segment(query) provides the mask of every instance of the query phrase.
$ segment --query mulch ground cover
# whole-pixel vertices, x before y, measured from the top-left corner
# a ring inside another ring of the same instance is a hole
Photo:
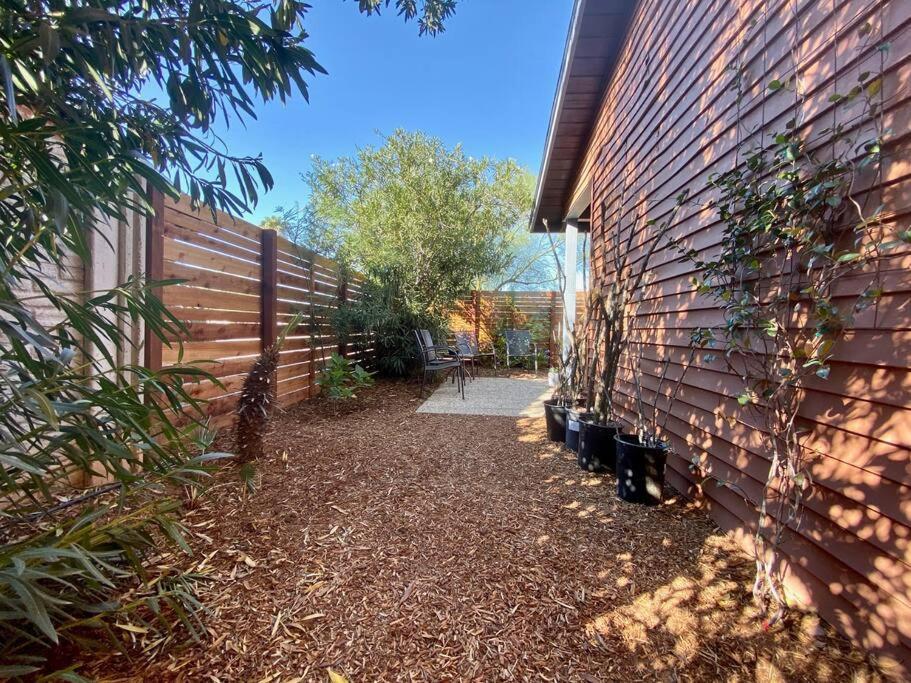
[[[301,404],[274,419],[256,495],[245,497],[230,466],[218,474],[215,485],[185,518],[196,550],[190,564],[208,577],[201,585],[209,634],[197,644],[137,642],[133,658],[115,654],[91,663],[87,669],[102,679],[249,681],[468,681],[881,680],[872,662],[812,616],[793,616],[766,632],[750,598],[752,562],[695,505],[670,492],[665,504],[651,508],[624,503],[614,496],[615,478],[579,471],[574,456],[546,440],[543,419],[418,414],[415,384],[382,382],[353,401],[337,404],[322,400]]]

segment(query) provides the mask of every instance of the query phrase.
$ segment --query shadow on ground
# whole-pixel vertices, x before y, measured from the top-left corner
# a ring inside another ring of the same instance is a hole
[[[185,520],[193,539],[195,567],[208,578],[201,586],[210,633],[201,644],[182,649],[171,641],[148,643],[132,633],[140,653],[132,663],[113,656],[93,662],[90,670],[104,678],[325,681],[330,669],[354,681],[523,680],[579,681],[642,680],[876,680],[878,675],[865,658],[810,617],[792,620],[765,633],[749,599],[750,563],[697,507],[672,495],[665,504],[651,509],[621,502],[613,495],[614,478],[581,472],[570,454],[545,440],[543,419],[419,414],[416,385],[383,382],[351,403],[308,402],[280,416],[271,431],[258,494],[244,500],[231,469],[222,472],[214,489]]]

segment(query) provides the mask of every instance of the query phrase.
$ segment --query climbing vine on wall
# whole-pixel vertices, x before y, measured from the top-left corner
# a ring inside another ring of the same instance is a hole
[[[877,198],[885,142],[890,134],[883,124],[883,65],[889,44],[873,40],[873,25],[867,24],[860,29],[862,51],[875,56],[864,61],[879,61],[878,71],[861,71],[847,92],[832,92],[827,100],[833,110],[832,124],[825,127],[807,117],[807,96],[795,47],[791,75],[768,82],[765,98],[792,97],[786,123],[777,131],[763,122],[758,129],[747,130],[743,116],[738,116],[738,162],[732,170],[710,177],[714,197],[712,205],[724,229],[720,247],[709,253],[681,247],[685,258],[699,269],[693,280],[698,292],[715,300],[723,309],[724,323],[713,330],[713,343],[721,352],[705,357],[708,362],[722,362],[744,382],[737,403],[752,410],[768,447],[769,468],[757,505],[755,597],[765,608],[769,625],[779,619],[786,605],[778,553],[788,531],[799,527],[803,503],[813,485],[810,472],[811,452],[806,443],[809,432],[798,417],[808,384],[828,379],[836,348],[861,312],[876,304],[882,293],[879,281],[880,260],[897,244],[911,241],[911,232],[888,226],[886,209]],[[737,92],[737,113],[742,114],[747,72],[735,65],[733,87]],[[750,498],[736,483],[718,480]],[[693,469],[702,470],[697,457]]]

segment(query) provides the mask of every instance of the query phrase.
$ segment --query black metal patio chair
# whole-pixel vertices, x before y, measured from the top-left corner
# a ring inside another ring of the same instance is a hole
[[[506,364],[508,368],[512,359],[530,357],[534,357],[534,369],[537,374],[538,368],[538,351],[537,344],[532,341],[531,332],[527,330],[504,330],[506,353]]]
[[[455,346],[464,363],[470,379],[474,379],[475,369],[475,364],[480,363],[483,358],[488,356],[492,358],[493,368],[494,374],[496,374],[497,366],[496,354],[492,342],[489,351],[481,351],[479,343],[476,336],[473,332],[463,331],[459,331],[455,333]],[[471,370],[468,371],[467,364],[471,364]]]
[[[420,393],[421,399],[428,375],[437,372],[453,373],[453,382],[458,382],[458,389],[464,401],[465,396],[464,387],[464,363],[459,353],[455,348],[444,345],[435,344],[429,331],[425,329],[414,330],[422,363],[422,383]]]

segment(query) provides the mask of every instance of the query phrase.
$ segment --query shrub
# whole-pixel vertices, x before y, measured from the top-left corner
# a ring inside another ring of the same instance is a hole
[[[347,359],[337,353],[333,353],[326,366],[320,373],[317,379],[317,383],[328,397],[334,400],[356,398],[355,390],[372,386],[374,381],[371,373],[355,362]]]
[[[399,279],[391,274],[384,274],[370,279],[364,286],[362,298],[357,301],[344,303],[335,313],[334,326],[339,339],[364,352],[371,348],[376,369],[383,376],[401,377],[409,375],[418,364],[417,348],[414,333],[414,329],[428,329],[436,338],[445,333],[446,323],[441,317],[426,311],[414,311],[407,306],[400,295]]]
[[[85,643],[104,637],[112,648],[121,646],[113,627],[147,633],[171,630],[173,622],[182,622],[191,635],[200,633],[193,575],[147,567],[149,560],[174,545],[188,550],[176,514],[182,505],[173,495],[181,486],[198,487],[210,455],[197,455],[208,447],[213,435],[201,427],[202,414],[183,386],[206,376],[198,368],[177,366],[154,372],[138,366],[116,364],[114,351],[125,343],[119,326],[140,318],[155,335],[172,337],[182,330],[145,284],[136,281],[83,302],[49,291],[46,296],[67,317],[61,325],[44,326],[22,303],[2,292],[0,326],[0,484],[0,679],[39,670],[44,648],[63,642]],[[72,482],[97,479],[108,483],[83,490]],[[96,371],[95,382],[86,382],[85,361]],[[82,337],[94,340],[95,356]],[[35,256],[27,251],[25,263]]]
[[[277,399],[277,371],[280,360],[280,353],[287,337],[301,321],[303,314],[299,313],[292,317],[275,342],[262,352],[245,379],[237,405],[235,425],[235,445],[240,466],[240,477],[249,492],[253,492],[256,471],[253,463],[263,455],[263,439],[269,424]]]

